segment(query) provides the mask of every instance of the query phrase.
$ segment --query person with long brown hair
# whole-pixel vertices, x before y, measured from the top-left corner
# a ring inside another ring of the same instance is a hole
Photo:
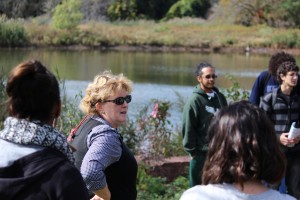
[[[216,199],[221,200],[242,199],[257,200],[261,199],[270,200],[279,200],[283,199],[288,200],[296,199],[286,194],[280,194],[278,191],[268,188],[264,182],[271,183],[279,183],[285,173],[286,165],[286,159],[279,147],[272,122],[268,118],[264,111],[247,101],[239,101],[231,104],[227,107],[222,108],[212,121],[209,128],[208,133],[211,138],[205,163],[202,178],[202,184],[189,189],[183,193],[181,200],[193,200],[198,199],[205,200]]]

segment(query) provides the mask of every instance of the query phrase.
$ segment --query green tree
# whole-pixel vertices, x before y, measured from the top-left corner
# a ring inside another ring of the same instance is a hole
[[[25,18],[38,16],[44,13],[45,13],[45,1],[43,0],[1,0],[0,3],[0,13],[5,15],[10,18]]]
[[[55,28],[64,29],[74,28],[79,24],[83,17],[83,15],[80,11],[81,5],[81,0],[63,0],[62,3],[55,7],[53,17],[53,25]]]
[[[179,0],[163,0],[165,1],[159,0],[116,0],[109,6],[108,13],[109,18],[111,21],[118,20],[130,20],[138,18],[140,18],[158,20],[162,19],[166,14],[171,6],[176,2]]]
[[[296,0],[284,0],[282,4],[283,8],[287,11],[287,19],[291,20],[295,25],[295,26],[300,27],[300,1]]]
[[[143,17],[147,19],[150,19],[159,20],[165,17],[166,14],[172,5],[178,1],[178,0],[136,0],[137,2],[137,7],[138,15]]]
[[[233,23],[240,24],[247,26],[251,26],[259,24],[265,24],[272,27],[294,27],[295,25],[299,27],[300,21],[299,13],[300,7],[300,2],[295,0],[219,0],[218,4],[215,5],[211,11],[214,13],[214,18],[220,21]]]
[[[177,17],[183,17],[187,16],[194,17],[201,17],[205,18],[209,9],[211,6],[210,0],[180,0],[171,7],[168,12],[166,16],[166,19],[169,19]]]
[[[111,21],[120,20],[131,20],[136,19],[137,15],[136,14],[137,10],[136,5],[136,0],[115,0],[115,2],[110,5],[108,9],[108,16]]]

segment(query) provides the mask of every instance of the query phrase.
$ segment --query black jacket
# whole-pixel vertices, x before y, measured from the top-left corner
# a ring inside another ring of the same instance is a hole
[[[11,200],[55,200],[82,200],[89,199],[87,189],[79,171],[75,167],[65,156],[58,151],[47,148],[36,152],[17,160],[11,165],[7,167],[0,168],[0,199]]]

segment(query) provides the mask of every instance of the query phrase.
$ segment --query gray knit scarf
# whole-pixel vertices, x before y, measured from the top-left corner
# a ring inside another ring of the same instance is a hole
[[[73,164],[74,162],[74,158],[71,150],[66,140],[66,137],[60,132],[51,126],[46,124],[43,124],[39,121],[29,121],[24,119],[20,119],[12,117],[7,117],[4,123],[4,129],[0,131],[0,138],[14,143],[27,145],[29,144],[33,144],[45,147],[49,147],[59,151],[63,153]]]

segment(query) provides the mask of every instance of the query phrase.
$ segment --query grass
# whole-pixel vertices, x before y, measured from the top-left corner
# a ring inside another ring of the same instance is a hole
[[[173,47],[198,48],[212,49],[229,48],[244,48],[247,46],[255,48],[265,47],[270,48],[300,48],[300,32],[296,29],[287,29],[273,28],[263,25],[248,27],[239,25],[210,23],[201,19],[185,18],[162,22],[158,22],[141,20],[133,21],[120,21],[112,23],[106,22],[95,22],[93,21],[78,25],[77,28],[70,30],[60,30],[52,28],[52,26],[42,23],[40,24],[36,21],[28,21],[23,24],[28,35],[29,45],[38,46],[61,46],[80,45],[94,48],[105,47],[105,48],[119,46],[161,46],[173,48]]]

